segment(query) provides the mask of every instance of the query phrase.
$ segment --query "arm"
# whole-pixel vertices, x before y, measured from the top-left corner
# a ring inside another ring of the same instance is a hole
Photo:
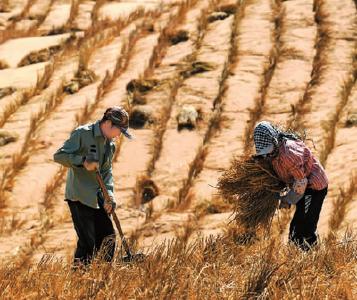
[[[105,185],[109,195],[113,202],[115,203],[114,188],[114,183],[112,171],[112,155],[114,154],[115,150],[115,146],[113,143],[111,146],[111,154],[108,159],[109,161],[106,167],[105,167],[101,170],[101,174]]]
[[[81,145],[80,138],[80,134],[79,130],[74,130],[71,134],[70,138],[64,142],[63,146],[57,150],[53,157],[55,162],[56,162],[66,167],[72,168],[81,167],[83,166],[83,163],[84,157],[78,154]]]
[[[287,167],[294,180],[292,187],[288,193],[280,199],[283,203],[292,204],[296,204],[303,196],[305,192],[307,186],[308,180],[307,180],[304,168],[304,149],[299,145],[293,145],[295,146],[290,148],[287,154]]]
[[[286,196],[281,197],[281,201],[288,204],[297,204],[298,202],[304,195],[307,184],[307,179],[305,178],[301,180],[295,180],[293,184],[293,188],[289,190],[289,191]]]
[[[114,187],[114,182],[112,172],[112,168],[111,166],[107,169],[102,170],[101,174],[106,188],[110,197],[115,204]]]
[[[98,171],[97,174],[100,174],[99,177],[102,178],[102,184],[105,187],[101,186],[101,187],[104,198],[104,202],[103,206],[105,210],[108,214],[110,214],[115,211],[116,205],[117,207],[116,202],[114,194],[114,183],[112,173],[112,168],[110,164],[110,167],[101,172],[101,175]],[[110,201],[108,199],[109,197]]]

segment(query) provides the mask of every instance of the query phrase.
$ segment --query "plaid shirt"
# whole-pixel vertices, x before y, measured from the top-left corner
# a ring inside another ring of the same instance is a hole
[[[287,140],[280,145],[277,157],[273,158],[272,161],[273,168],[280,179],[291,186],[295,181],[307,178],[308,182],[307,187],[316,190],[321,190],[327,187],[328,181],[325,171],[320,163],[302,141]]]

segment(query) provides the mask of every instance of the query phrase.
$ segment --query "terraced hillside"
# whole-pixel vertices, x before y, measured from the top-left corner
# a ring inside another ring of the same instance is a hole
[[[66,171],[52,161],[53,154],[76,126],[100,119],[107,106],[124,105],[130,112],[134,141],[118,140],[113,169],[116,196],[121,206],[116,210],[126,235],[143,251],[173,238],[192,242],[201,237],[217,236],[227,231],[232,209],[217,194],[215,186],[222,171],[228,168],[233,156],[250,153],[252,134],[255,124],[261,120],[269,120],[297,128],[305,128],[312,141],[308,142],[327,170],[329,181],[329,193],[322,210],[319,231],[322,237],[341,236],[349,229],[356,230],[357,218],[357,36],[356,3],[352,0],[217,0],[213,1],[193,0],[92,1],[86,0],[18,0],[0,2],[0,257],[23,265],[40,261],[44,254],[52,253],[70,260],[76,239],[68,208],[63,200]],[[273,227],[280,234],[286,230],[290,214],[279,212]],[[190,114],[190,122],[181,121],[185,115]]]

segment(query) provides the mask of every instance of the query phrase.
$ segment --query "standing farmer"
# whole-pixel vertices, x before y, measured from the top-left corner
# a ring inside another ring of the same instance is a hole
[[[280,208],[290,208],[290,204],[296,204],[296,211],[290,224],[289,235],[289,240],[293,242],[303,250],[307,250],[317,243],[317,235],[316,230],[322,205],[328,190],[328,180],[325,172],[321,164],[313,155],[307,146],[298,138],[293,134],[286,133],[281,131],[269,122],[263,121],[255,126],[254,135],[254,141],[256,149],[256,155],[261,156],[270,161],[274,170],[280,179],[288,185],[290,189],[286,195],[280,198]]]
[[[68,168],[65,195],[65,199],[68,203],[74,225],[78,238],[77,247],[74,256],[74,265],[82,263],[86,265],[90,263],[95,253],[99,251],[102,247],[105,251],[104,259],[109,262],[112,261],[115,248],[115,234],[110,215],[115,208],[116,204],[114,194],[114,188],[112,170],[112,160],[115,149],[114,139],[118,137],[123,133],[127,138],[131,139],[131,135],[128,131],[129,117],[127,112],[122,107],[111,107],[106,110],[101,120],[78,127],[72,132],[70,137],[54,155],[54,160],[64,166]],[[98,167],[112,201],[105,201],[96,179],[95,171]]]

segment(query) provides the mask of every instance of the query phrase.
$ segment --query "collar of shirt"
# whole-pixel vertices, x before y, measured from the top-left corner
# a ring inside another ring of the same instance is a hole
[[[104,141],[104,145],[111,145],[115,142],[111,139],[107,139],[109,138],[105,137],[100,127],[100,119],[93,124],[93,128],[94,138],[98,138],[98,137],[103,139]]]
[[[98,119],[98,121],[94,123],[94,137],[101,137],[105,138],[100,127],[100,122]]]

